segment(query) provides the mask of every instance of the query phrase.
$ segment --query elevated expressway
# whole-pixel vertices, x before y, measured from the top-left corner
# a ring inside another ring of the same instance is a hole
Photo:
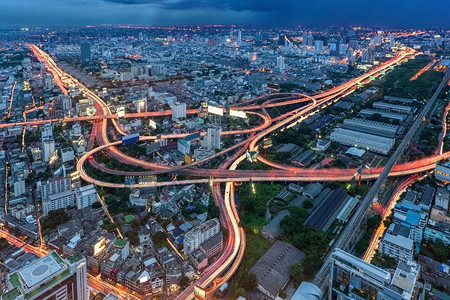
[[[312,95],[294,94],[268,94],[234,106],[233,109],[249,111],[261,109],[262,113],[254,113],[262,119],[262,123],[253,129],[223,132],[222,135],[250,134],[249,138],[208,158],[187,166],[177,167],[156,164],[131,157],[119,151],[116,147],[122,143],[121,141],[109,142],[107,135],[107,121],[111,119],[117,132],[122,135],[126,134],[104,101],[74,78],[60,70],[51,58],[36,46],[30,45],[31,49],[43,60],[56,78],[55,81],[62,89],[69,84],[75,84],[82,88],[84,93],[95,100],[98,116],[78,118],[64,118],[65,122],[78,121],[94,121],[92,139],[96,138],[100,146],[85,153],[78,161],[77,168],[83,180],[101,186],[117,188],[133,187],[125,184],[108,183],[88,176],[85,171],[84,164],[87,160],[95,167],[104,172],[117,175],[134,176],[168,173],[186,175],[200,178],[186,180],[140,184],[135,187],[173,186],[177,184],[210,183],[213,187],[213,195],[222,213],[220,218],[230,233],[222,254],[200,277],[195,283],[205,289],[209,293],[232,276],[242,260],[245,246],[245,236],[243,230],[238,225],[239,219],[234,202],[233,182],[258,181],[348,181],[352,179],[356,171],[352,169],[305,169],[275,164],[260,158],[261,162],[271,165],[274,170],[236,170],[237,166],[246,157],[243,153],[246,149],[255,150],[259,141],[274,131],[291,126],[355,91],[358,84],[370,81],[371,76],[377,77],[380,72],[401,63],[405,59],[414,55],[414,50],[401,51],[392,59],[363,75],[344,84],[323,92]],[[395,166],[388,176],[398,176],[412,174],[433,169],[436,161],[450,157],[450,152]],[[95,162],[94,155],[102,150],[120,162],[140,166],[151,170],[143,172],[128,172],[109,169]],[[219,169],[192,168],[210,159],[215,158],[232,150],[238,150],[236,154]],[[301,103],[302,106],[281,116],[271,119],[265,108]],[[163,111],[137,114],[128,114],[124,117],[161,117],[171,115],[171,111]],[[383,168],[362,171],[362,180],[374,180],[378,178]],[[191,284],[178,298],[192,295],[195,286]],[[168,134],[160,137],[170,139],[182,138],[188,134]],[[156,140],[156,136],[141,136],[140,141]],[[219,188],[222,182],[226,183],[224,198]],[[38,120],[19,125],[37,125]],[[199,110],[191,110],[187,112],[194,114]],[[257,103],[264,100],[262,104]]]

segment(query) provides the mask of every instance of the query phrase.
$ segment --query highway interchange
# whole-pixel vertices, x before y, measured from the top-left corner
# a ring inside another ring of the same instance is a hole
[[[365,84],[375,77],[417,54],[413,49],[399,51],[396,56],[363,75],[331,89],[313,95],[295,94],[269,94],[232,106],[236,110],[242,110],[255,115],[261,119],[261,123],[255,128],[222,132],[223,135],[249,134],[249,137],[242,142],[204,159],[185,166],[173,167],[140,160],[119,151],[117,147],[122,141],[110,141],[107,134],[108,122],[111,121],[118,135],[126,135],[120,124],[116,115],[112,113],[108,105],[96,94],[70,75],[61,70],[49,55],[35,45],[28,45],[37,58],[45,63],[46,67],[53,75],[56,84],[60,87],[64,94],[68,94],[69,86],[76,85],[88,97],[94,99],[97,110],[97,116],[44,120],[37,120],[18,123],[0,124],[0,128],[11,126],[31,126],[53,122],[79,122],[88,121],[93,122],[93,126],[88,151],[77,161],[77,170],[84,181],[105,187],[119,188],[132,187],[121,183],[110,183],[91,177],[86,173],[85,166],[87,162],[101,171],[111,174],[125,176],[136,176],[168,173],[186,175],[199,178],[192,179],[140,184],[134,187],[162,186],[204,183],[211,185],[215,201],[221,212],[221,221],[229,231],[229,237],[219,258],[205,270],[197,280],[179,295],[177,299],[188,299],[194,295],[194,289],[196,285],[210,293],[230,278],[238,268],[245,250],[245,233],[239,225],[239,218],[234,201],[234,182],[265,181],[350,181],[356,173],[356,169],[308,169],[273,163],[258,155],[258,160],[274,168],[270,170],[237,170],[239,163],[246,159],[245,150],[257,151],[259,143],[273,132],[293,125],[318,112],[325,107],[354,92],[359,84]],[[387,176],[397,176],[410,175],[434,169],[435,162],[449,157],[450,153],[437,152],[436,155],[411,162],[395,165],[398,159],[407,145],[411,136],[420,124],[424,116],[438,95],[438,90],[423,109],[404,139],[384,168],[377,168],[363,171],[361,175],[363,180],[376,180],[373,186],[352,218],[349,224],[336,241],[333,247],[338,247],[348,240],[350,232],[360,223],[372,201],[376,188],[384,182]],[[110,169],[97,163],[94,157],[100,151],[123,163],[142,167],[149,170],[144,172],[128,172]],[[302,104],[299,108],[272,119],[266,109],[272,107],[281,106],[289,104]],[[232,151],[236,152],[217,169],[198,168],[203,163]],[[159,117],[171,116],[171,110],[153,112],[126,114],[124,118]],[[188,134],[164,134],[159,137],[153,136],[141,136],[139,141],[153,141],[158,138],[172,139],[183,138]],[[327,275],[327,257],[323,266],[316,278],[315,283],[321,286],[325,283]],[[447,74],[438,89],[442,89],[448,78]],[[187,114],[197,114],[198,110],[187,110]],[[221,183],[225,183],[225,192],[222,196]],[[100,145],[94,148],[94,139]]]

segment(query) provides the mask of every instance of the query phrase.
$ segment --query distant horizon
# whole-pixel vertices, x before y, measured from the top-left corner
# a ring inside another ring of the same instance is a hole
[[[248,24],[228,23],[219,24],[209,23],[195,23],[185,24],[181,23],[177,24],[136,24],[130,23],[112,24],[108,24],[68,24],[46,25],[33,24],[25,25],[10,25],[0,24],[0,28],[26,28],[30,29],[39,28],[68,28],[113,27],[129,26],[138,29],[138,28],[153,27],[192,27],[199,26],[210,27],[214,26],[223,27],[234,27],[237,31],[241,28],[245,29],[249,27],[272,29],[278,29],[283,28],[284,30],[305,29],[339,29],[344,30],[352,28],[358,28],[358,30],[371,30],[375,29],[380,30],[402,30],[406,31],[415,30],[437,30],[450,31],[450,26],[420,27],[399,27],[377,26],[350,25],[340,26],[320,26],[316,25],[314,26],[292,25],[288,26],[278,25]]]
[[[304,0],[142,0],[17,0],[13,1],[1,0],[0,25],[7,26],[36,27],[75,26],[118,25],[122,24],[135,25],[160,26],[175,25],[241,24],[284,27],[288,26],[317,27],[325,27],[358,26],[378,28],[419,29],[450,28],[450,19],[444,11],[450,11],[450,0],[399,0],[395,1],[383,0],[374,1],[370,0],[320,0],[316,1]]]

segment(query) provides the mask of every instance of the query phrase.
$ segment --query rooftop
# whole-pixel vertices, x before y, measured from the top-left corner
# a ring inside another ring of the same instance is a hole
[[[255,264],[249,271],[257,276],[258,284],[275,297],[281,289],[289,278],[289,274],[290,266],[295,263],[301,263],[306,255],[301,251],[292,245],[281,241],[276,241],[269,249]]]
[[[369,276],[380,281],[388,283],[391,278],[391,274],[388,272],[382,269],[368,263],[363,260],[352,255],[348,253],[341,249],[335,249],[332,254],[333,258],[345,263],[350,267],[359,271],[357,272],[362,272],[367,274]]]

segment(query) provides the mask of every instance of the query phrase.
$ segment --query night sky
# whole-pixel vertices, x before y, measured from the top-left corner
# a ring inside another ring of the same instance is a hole
[[[21,26],[40,25],[85,25],[108,24],[144,24],[155,25],[178,24],[252,24],[318,26],[338,26],[355,25],[398,28],[415,28],[450,27],[450,0],[295,0],[0,0],[0,25],[17,25]]]

